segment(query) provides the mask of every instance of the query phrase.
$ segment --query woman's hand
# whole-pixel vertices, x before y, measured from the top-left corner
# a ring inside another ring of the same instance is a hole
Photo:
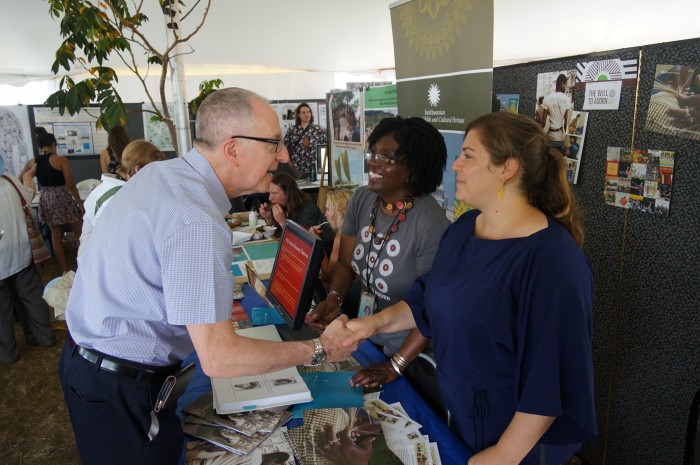
[[[272,204],[272,214],[276,222],[282,227],[284,227],[287,218],[286,213],[284,209],[281,205],[277,204]]]
[[[366,388],[374,388],[390,382],[398,378],[398,375],[389,362],[388,361],[370,365],[361,369],[350,379],[350,384],[355,387],[360,386]]]
[[[262,203],[259,208],[259,212],[261,216],[265,219],[266,222],[269,226],[272,222],[272,215],[271,204],[266,203]]]
[[[309,327],[318,332],[323,332],[328,324],[329,324],[338,316],[340,309],[338,302],[333,296],[329,296],[325,301],[321,302],[309,313],[308,312],[306,321]]]
[[[321,238],[322,228],[319,226],[311,226],[309,229],[310,232],[316,236],[316,237]]]

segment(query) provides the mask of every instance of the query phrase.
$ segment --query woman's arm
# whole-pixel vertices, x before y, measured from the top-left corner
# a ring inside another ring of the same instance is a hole
[[[22,182],[25,187],[31,190],[31,195],[30,200],[34,197],[36,191],[36,187],[33,178],[35,174],[37,166],[34,159],[30,159],[25,166],[21,172],[19,178]]]
[[[65,179],[66,185],[68,189],[74,198],[80,209],[81,217],[84,213],[83,201],[80,197],[79,192],[74,181],[72,177],[72,172],[70,166],[69,160],[65,157],[57,156]]]
[[[429,339],[424,337],[416,327],[410,332],[397,353],[394,357],[399,360],[394,362],[397,368],[389,361],[373,364],[363,368],[354,375],[350,381],[351,385],[371,388],[383,385],[392,381],[399,377],[405,369],[400,360],[402,359],[409,364],[420,354],[428,343]]]
[[[307,322],[311,328],[317,331],[321,331],[337,316],[340,311],[342,301],[348,293],[355,275],[351,267],[352,251],[355,246],[355,237],[351,236],[341,235],[338,254],[338,260],[333,268],[332,275],[330,279],[330,290],[325,301],[319,303],[313,311],[309,313]]]
[[[515,415],[502,435],[496,445],[487,448],[477,453],[469,459],[468,465],[490,465],[519,464],[535,445],[554,422],[555,417],[536,415],[516,411]]]

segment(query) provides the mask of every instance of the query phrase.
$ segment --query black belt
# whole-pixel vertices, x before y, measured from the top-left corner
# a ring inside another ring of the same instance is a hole
[[[561,130],[563,128],[559,127],[561,128],[553,129],[551,128],[547,131],[552,132],[557,132]]]
[[[123,361],[93,349],[86,348],[76,344],[70,336],[68,338],[71,348],[80,356],[87,361],[96,365],[98,369],[107,371],[131,378],[147,380],[162,381],[169,375],[179,370],[180,364],[160,367]]]

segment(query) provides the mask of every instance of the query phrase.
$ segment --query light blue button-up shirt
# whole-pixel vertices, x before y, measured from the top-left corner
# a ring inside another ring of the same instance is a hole
[[[232,301],[231,254],[231,232],[223,217],[230,208],[230,202],[211,165],[195,148],[183,158],[147,164],[123,187],[104,208],[100,221],[95,227],[77,272],[66,311],[67,322],[72,338],[79,344],[120,358],[153,365],[168,365],[179,362],[194,349],[184,324],[214,323],[230,318]]]

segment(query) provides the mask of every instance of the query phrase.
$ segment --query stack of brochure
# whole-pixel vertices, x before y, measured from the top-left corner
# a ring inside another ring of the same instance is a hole
[[[188,415],[183,422],[183,431],[192,436],[202,439],[237,455],[246,455],[250,453],[269,437],[275,429],[288,421],[292,414],[283,407],[223,415],[219,415],[214,411],[211,394],[205,394],[183,409]]]
[[[366,407],[373,410],[380,422],[389,448],[401,460],[404,465],[441,465],[440,457],[437,443],[429,441],[429,437],[421,434],[419,430],[421,425],[412,420],[406,413],[400,403],[388,404],[376,398],[367,402]]]
[[[188,465],[257,465],[271,463],[289,465],[295,465],[293,450],[286,437],[286,427],[280,427],[266,439],[256,448],[247,455],[243,456],[237,455],[213,443],[202,440],[191,441],[187,445],[186,456],[185,460]]]
[[[233,378],[212,378],[213,401],[216,412],[220,414],[224,414],[282,406],[287,406],[313,400],[309,389],[295,366],[282,370],[261,375],[245,376]],[[273,341],[282,341],[274,325],[267,325],[242,329],[235,331],[242,336]]]

